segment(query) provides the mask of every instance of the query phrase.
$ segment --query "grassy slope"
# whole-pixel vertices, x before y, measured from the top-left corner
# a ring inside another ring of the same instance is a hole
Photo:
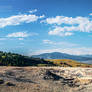
[[[92,65],[90,64],[81,63],[73,60],[67,59],[46,59],[46,61],[48,61],[53,62],[56,66],[69,67],[92,67]]]

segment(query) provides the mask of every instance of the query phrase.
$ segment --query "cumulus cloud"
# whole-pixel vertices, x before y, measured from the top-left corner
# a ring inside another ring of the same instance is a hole
[[[74,31],[87,32],[91,32],[92,30],[92,21],[89,17],[85,17],[79,16],[73,18],[73,17],[59,16],[55,16],[57,17],[48,18],[45,20],[41,22],[44,22],[51,25],[56,25],[56,27],[55,27],[47,33],[50,35],[54,35],[65,36],[70,36],[74,34]]]
[[[23,23],[29,23],[37,21],[39,19],[43,18],[44,16],[45,15],[39,16],[32,14],[18,14],[20,15],[16,15],[5,18],[0,18],[0,28],[7,27],[5,26],[10,26],[19,25]]]
[[[65,24],[71,24],[69,25],[74,24],[80,24],[84,22],[84,20],[87,24],[89,22],[89,18],[85,17],[78,16],[74,18],[72,17],[61,16],[57,16],[52,18],[48,18],[44,21],[46,21],[46,23],[51,24],[58,24],[59,25],[64,23]]]
[[[54,29],[49,31],[48,34],[50,35],[54,35],[65,36],[69,36],[73,35],[73,32],[70,32],[70,31],[78,29],[74,27],[55,27]]]

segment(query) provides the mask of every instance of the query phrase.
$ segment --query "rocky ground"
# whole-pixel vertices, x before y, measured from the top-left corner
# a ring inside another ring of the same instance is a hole
[[[71,68],[55,67],[0,67],[0,92],[92,92],[92,68]]]

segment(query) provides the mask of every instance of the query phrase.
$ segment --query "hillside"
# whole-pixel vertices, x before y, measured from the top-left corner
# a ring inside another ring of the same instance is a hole
[[[2,52],[1,50],[0,55],[0,66],[38,66],[42,65],[47,66],[54,66],[53,63],[45,61],[45,60],[37,58],[27,57],[29,56],[25,56],[18,54],[12,53],[8,52],[10,53]]]
[[[92,64],[87,64],[78,62],[74,60],[66,59],[46,59],[46,60],[51,62],[57,66],[66,67],[92,67]]]

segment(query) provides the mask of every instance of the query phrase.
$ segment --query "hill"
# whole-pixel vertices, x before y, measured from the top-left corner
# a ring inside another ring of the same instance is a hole
[[[92,67],[92,64],[87,64],[78,62],[74,60],[66,59],[45,59],[48,61],[52,62],[54,65],[64,67]]]
[[[70,59],[82,62],[86,63],[86,60],[88,64],[89,62],[92,63],[92,62],[89,61],[92,61],[92,57],[82,56],[72,55],[64,53],[56,52],[52,52],[54,53],[45,53],[38,55],[33,55],[32,57],[38,58],[49,59]]]
[[[26,56],[20,55],[21,54],[9,53],[11,52],[8,53],[0,51],[0,66],[38,66],[42,65],[47,66],[53,66],[53,63],[45,61],[44,59],[34,58]]]

